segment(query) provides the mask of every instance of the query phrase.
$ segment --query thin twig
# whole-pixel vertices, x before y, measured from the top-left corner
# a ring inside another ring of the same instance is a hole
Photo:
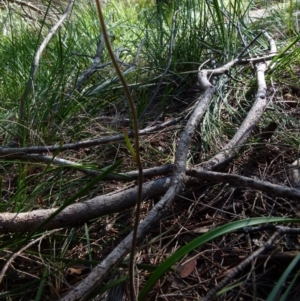
[[[225,278],[221,281],[211,290],[207,293],[205,297],[200,300],[203,301],[208,301],[213,299],[213,298],[217,293],[219,291],[225,287],[237,274],[244,270],[244,268],[248,265],[256,258],[271,247],[276,239],[280,236],[280,232],[275,232],[265,244],[261,247],[244,260],[237,266],[231,269],[227,274]]]
[[[62,229],[56,229],[46,233],[45,233],[40,237],[30,242],[22,248],[17,252],[13,254],[12,255],[6,262],[4,266],[1,271],[0,276],[0,283],[1,283],[6,272],[9,267],[16,257],[20,256],[21,253],[36,243],[40,241],[47,236],[52,234],[61,230]]]
[[[44,146],[37,146],[17,148],[11,147],[0,147],[0,156],[7,156],[15,154],[30,154],[28,153],[34,154],[41,153],[54,152],[68,150],[72,150],[101,145],[101,144],[105,144],[110,142],[114,142],[122,140],[124,141],[124,134],[116,134],[118,135],[109,136],[96,139],[89,140],[78,142],[66,144],[59,145],[55,146],[56,145]],[[145,128],[139,131],[139,136],[146,135],[165,128],[168,126],[174,125],[184,118],[181,116],[165,122],[161,124]],[[134,131],[128,131],[128,138],[134,138]]]
[[[38,163],[40,162],[60,166],[65,168],[74,169],[83,173],[89,176],[95,177],[100,175],[104,170],[99,170],[92,168],[94,167],[89,168],[82,164],[74,162],[73,161],[57,157],[48,156],[44,155],[30,154],[20,155],[16,154],[11,157],[11,159],[16,159],[24,161],[28,161]],[[155,167],[148,168],[143,170],[143,174],[146,178],[164,175],[172,173],[173,169],[173,164],[169,164]],[[119,173],[113,173],[106,176],[103,180],[108,181],[108,180],[121,181],[130,181],[138,179],[138,171],[129,171],[131,172]]]
[[[25,127],[25,106],[26,102],[29,98],[31,95],[34,88],[34,82],[37,71],[39,66],[39,62],[42,54],[47,45],[60,26],[61,26],[66,19],[70,13],[74,4],[75,0],[70,0],[67,7],[65,11],[61,17],[56,24],[52,27],[42,43],[35,54],[29,78],[25,87],[23,94],[20,99],[20,123],[22,127]]]

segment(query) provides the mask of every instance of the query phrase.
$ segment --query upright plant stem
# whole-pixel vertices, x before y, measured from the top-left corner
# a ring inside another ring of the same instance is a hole
[[[134,133],[135,151],[136,155],[135,158],[139,174],[138,181],[138,193],[137,200],[136,215],[133,233],[132,244],[131,250],[129,267],[130,289],[130,300],[136,300],[136,295],[134,281],[134,262],[135,248],[137,236],[137,232],[139,221],[140,209],[142,198],[143,172],[139,148],[139,134],[138,129],[139,129],[137,116],[136,111],[132,97],[129,88],[125,79],[118,65],[115,57],[109,42],[109,37],[106,28],[103,15],[101,8],[100,0],[96,0],[96,3],[100,22],[103,33],[103,37],[110,57],[112,61],[114,67],[117,73],[124,88],[125,93],[129,104],[132,116],[133,121]]]

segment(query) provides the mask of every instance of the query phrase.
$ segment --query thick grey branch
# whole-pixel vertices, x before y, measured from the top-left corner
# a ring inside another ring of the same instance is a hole
[[[73,226],[82,224],[92,219],[105,215],[109,213],[118,212],[136,205],[137,191],[135,187],[130,189],[113,194],[96,197],[88,201],[74,204],[69,206],[47,223],[46,228],[51,229],[69,226]],[[36,210],[24,213],[0,213],[0,233],[17,232],[28,232],[35,228],[43,222],[48,217],[58,209],[54,209]],[[147,183],[143,185],[143,194],[146,198],[150,198],[161,195],[166,192],[170,184],[170,178],[165,178]]]
[[[136,199],[136,188],[132,188],[121,192],[97,197],[85,202],[73,204],[65,209],[60,213],[50,222],[45,227],[45,229],[51,229],[59,227],[63,227],[72,226],[85,223],[94,218],[98,218],[104,215],[126,209],[135,205]],[[285,197],[295,201],[300,200],[300,190],[278,185],[241,176],[208,171],[194,170],[187,170],[186,175],[200,179],[219,183],[224,182],[229,183],[236,186],[258,190],[277,197]],[[0,229],[2,233],[13,232],[27,232],[40,224],[53,213],[57,209],[47,209],[21,213],[0,213]],[[143,193],[146,199],[161,195],[166,192],[171,182],[171,177],[156,180],[144,184]],[[196,184],[194,180],[189,179],[187,186]],[[173,165],[165,166],[166,171],[173,169]]]

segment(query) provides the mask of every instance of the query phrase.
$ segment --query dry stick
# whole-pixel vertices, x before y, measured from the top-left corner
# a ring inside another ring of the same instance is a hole
[[[166,193],[159,203],[153,208],[145,219],[140,225],[138,229],[138,237],[142,238],[161,217],[164,212],[171,204],[176,194],[179,193],[185,180],[185,167],[187,155],[187,152],[193,131],[199,119],[205,111],[212,98],[213,94],[215,90],[209,82],[206,76],[208,73],[200,71],[198,75],[200,86],[206,90],[203,100],[201,101],[188,122],[183,133],[176,153],[174,174],[171,185]],[[130,243],[132,235],[130,234],[107,256],[105,260],[94,269],[91,274],[63,299],[65,301],[81,299],[79,300],[88,300],[89,296],[95,288],[99,286],[108,274],[111,269],[115,267],[128,252],[130,247]],[[260,70],[257,72],[264,72],[264,69]],[[260,88],[258,94],[262,91]],[[264,90],[264,97],[265,95],[265,88]]]
[[[122,61],[120,59],[117,54],[114,57],[118,64],[119,63],[121,65],[129,67],[129,68],[124,71],[123,71],[122,75],[124,76],[133,71],[137,68],[139,56],[142,48],[145,42],[145,38],[144,40],[143,38],[137,50],[134,61],[133,63],[125,63]],[[104,82],[92,91],[87,94],[89,96],[97,94],[97,93],[105,88],[105,87],[118,80],[119,77],[114,77],[113,79],[109,79]],[[100,66],[97,68],[101,68],[111,63],[105,63]],[[129,87],[128,83],[127,86]]]
[[[29,8],[30,10],[34,11],[39,14],[42,15],[43,15],[44,12],[38,8],[31,4],[27,2],[16,0],[9,0],[8,2],[12,3],[16,3],[16,4],[21,6],[22,7],[24,6]]]
[[[141,50],[146,40],[144,39],[143,38],[137,50],[134,61],[133,63],[125,63],[121,60],[120,59],[116,53],[115,57],[116,61],[121,65],[129,67],[129,68],[125,70],[122,74],[124,76],[129,73],[136,69],[138,65],[138,61]],[[115,77],[115,78],[107,80],[101,84],[99,86],[89,93],[87,94],[90,96],[96,94],[110,84],[114,82],[119,78],[117,77]],[[100,66],[96,67],[98,69],[97,70],[106,66],[112,63],[105,63]],[[129,85],[127,84],[129,88],[129,86],[135,86],[133,85]],[[123,87],[124,86],[120,87],[123,88]]]
[[[222,75],[228,71],[233,67],[237,65],[241,65],[254,64],[268,61],[273,59],[277,55],[276,53],[272,53],[267,55],[253,58],[249,57],[250,58],[237,58],[223,66],[216,69],[205,69],[209,74],[210,75]],[[199,73],[200,70],[202,70],[202,66],[201,68],[198,68],[198,70],[193,70],[179,73],[182,74],[188,74]],[[284,52],[283,57],[285,54]],[[207,60],[208,61],[211,59]]]
[[[278,191],[280,191],[284,189],[287,196],[288,194],[291,199],[299,198],[299,194],[297,190],[285,188],[278,186],[278,190],[274,184],[272,184],[273,194],[277,195],[277,190]],[[13,223],[13,225],[9,224],[8,223],[7,219],[2,215],[0,215],[2,219],[3,231],[5,228],[8,232],[10,228],[11,229],[18,229],[14,227],[16,227],[18,223]],[[68,212],[67,207],[65,212],[64,210],[57,218],[61,218],[62,221],[65,221],[65,225],[69,224],[66,212]],[[38,223],[46,216],[51,213],[48,211],[43,211],[43,214],[40,214],[40,210],[39,213],[40,219],[38,219]],[[36,214],[34,210],[32,213],[20,213],[27,215],[29,221],[33,219],[33,216]],[[83,219],[81,219],[86,221],[92,218],[90,214],[85,211],[85,214],[83,214],[84,218]],[[16,221],[15,218],[18,218],[14,215],[10,215],[8,219],[12,219],[12,221]],[[87,203],[91,202],[92,203],[94,207],[92,208],[97,208],[97,205],[93,204],[94,199],[87,202]],[[120,206],[121,209],[122,204],[118,202],[116,202],[116,207]],[[270,187],[266,187],[264,191],[266,191],[270,192]],[[101,214],[101,210],[99,210],[95,211],[96,209],[93,211],[98,213],[96,214]],[[256,189],[262,189],[261,187],[263,186],[263,182],[262,182],[260,187],[256,187]],[[116,196],[116,201],[121,196],[119,195]],[[77,206],[77,205],[81,206],[83,204],[75,204],[72,206]],[[25,223],[23,231],[24,231],[24,229],[28,229]],[[257,108],[254,107],[252,111],[257,111]],[[236,147],[237,147],[237,144],[232,143],[230,143]],[[21,218],[19,222],[23,222],[25,221]],[[128,191],[129,196],[133,192],[129,191]],[[205,76],[204,78],[204,83],[207,79]],[[253,181],[249,180],[251,183],[251,185],[253,185]],[[107,197],[109,198],[109,196],[104,196],[104,200]],[[58,223],[57,226],[61,226],[61,223]],[[72,208],[72,210],[76,210],[76,207]],[[279,192],[278,192],[278,195],[283,195]],[[159,182],[153,182],[153,186],[154,184]],[[160,186],[158,185],[157,184],[156,189]],[[201,76],[199,80],[202,80]],[[221,155],[223,155],[223,152],[221,152]],[[102,204],[99,204],[100,208]],[[19,229],[16,231],[20,231],[20,227]],[[14,231],[16,230],[12,230],[10,231]],[[209,81],[208,84],[210,85]],[[242,136],[242,134],[239,135]],[[202,85],[203,87],[203,82]],[[248,116],[246,119],[247,120]],[[250,119],[252,118],[251,116]]]
[[[136,162],[139,175],[138,180],[137,194],[136,205],[136,214],[134,226],[132,242],[130,258],[129,266],[130,286],[130,290],[131,300],[133,301],[136,299],[136,295],[134,283],[134,264],[135,248],[137,235],[137,231],[140,215],[140,209],[142,201],[143,183],[143,170],[140,153],[139,140],[139,128],[135,106],[128,86],[126,81],[118,65],[111,47],[104,19],[101,8],[100,0],[96,0],[97,9],[105,43],[110,57],[112,61],[113,65],[124,88],[124,91],[128,101],[130,108],[133,121],[134,134],[135,150],[135,154],[132,154]]]
[[[258,89],[255,102],[238,131],[228,144],[224,148],[224,150],[212,158],[207,162],[203,164],[206,168],[214,169],[218,169],[222,164],[236,153],[246,141],[250,135],[255,125],[263,113],[268,104],[266,94],[267,88],[264,74],[270,62],[270,61],[263,63],[261,63],[256,66],[257,72]],[[230,280],[256,257],[266,249],[265,244],[261,249],[253,253],[253,254],[232,270],[232,272],[203,298],[202,301],[207,301],[214,297],[216,293],[226,285]],[[276,54],[276,45],[274,40],[269,36],[267,32],[264,32],[264,35],[268,40],[270,44],[270,54]],[[267,243],[271,245],[273,241],[280,233],[276,232]],[[210,72],[206,71],[207,75]],[[250,184],[249,180],[247,184]]]
[[[281,232],[275,232],[265,244],[257,250],[250,255],[249,257],[244,260],[237,266],[231,269],[227,274],[224,279],[217,284],[214,288],[207,293],[205,297],[200,300],[202,301],[207,301],[212,300],[212,299],[217,293],[219,291],[225,287],[230,281],[248,265],[256,258],[271,247],[276,239],[280,236]]]
[[[257,93],[255,98],[255,102],[252,107],[247,116],[241,125],[239,129],[232,139],[224,147],[222,151],[206,162],[199,164],[202,166],[209,169],[218,169],[225,162],[230,159],[238,152],[242,145],[246,142],[250,135],[254,127],[259,120],[262,115],[268,104],[268,100],[266,95],[267,89],[265,78],[265,72],[270,61],[265,63],[260,63],[256,66],[257,72],[257,76],[258,88]],[[223,72],[234,66],[236,59],[222,67],[218,68],[217,73],[213,70],[200,70],[198,76],[206,77],[211,74],[218,74],[222,71]],[[265,31],[264,34],[269,41],[270,45],[270,51],[273,55],[276,51],[276,46],[274,41]],[[204,78],[201,81],[205,83],[209,80]]]
[[[1,271],[0,276],[0,285],[2,281],[5,274],[7,270],[11,264],[15,259],[17,257],[24,251],[36,243],[40,241],[47,236],[52,234],[61,230],[62,229],[55,229],[57,230],[53,230],[47,233],[45,233],[40,237],[32,241],[26,245],[17,252],[12,255],[7,261]]]
[[[26,85],[25,90],[22,95],[20,101],[20,122],[21,126],[25,126],[24,121],[25,123],[25,104],[27,100],[31,95],[34,87],[34,81],[38,68],[41,55],[44,50],[52,37],[65,20],[67,18],[71,11],[74,4],[75,0],[70,0],[67,7],[65,11],[61,17],[58,21],[50,30],[48,34],[42,43],[39,47],[34,57],[33,63],[30,74],[29,78]]]
[[[76,91],[81,91],[83,86],[97,70],[97,66],[98,68],[100,63],[104,47],[104,42],[103,35],[101,32],[100,37],[97,46],[96,54],[94,58],[93,62],[90,68],[82,73],[78,78],[75,88]]]
[[[100,36],[99,43],[98,41],[96,53],[93,59],[93,62],[90,68],[86,70],[79,76],[75,86],[75,91],[80,92],[87,81],[99,70],[107,66],[112,64],[111,62],[107,62],[100,65],[101,58],[104,47],[104,42],[103,35],[101,32]],[[137,50],[134,61],[133,63],[129,64],[123,62],[117,57],[116,59],[118,63],[125,66],[129,66],[131,69],[129,70],[135,69],[138,63],[139,56],[143,45],[145,41],[145,39],[143,39],[140,44],[140,45]],[[112,82],[112,80],[107,80],[104,84],[108,84]],[[72,93],[67,96],[70,97],[73,92]],[[100,86],[104,87],[103,84]]]
[[[74,150],[88,147],[97,146],[102,144],[106,144],[111,142],[115,142],[123,140],[124,142],[124,134],[119,134],[110,136],[78,142],[60,145],[41,146],[23,147],[19,148],[7,147],[0,147],[0,156],[7,156],[15,154],[33,154],[51,152],[61,151],[68,150]],[[147,135],[156,131],[164,129],[169,126],[174,125],[184,118],[181,116],[158,125],[153,126],[145,128],[139,131],[139,136],[143,135]],[[128,138],[133,138],[135,133],[131,130],[128,134]]]
[[[137,239],[142,239],[146,234],[150,232],[153,226],[163,217],[165,212],[171,205],[176,195],[181,192],[183,186],[186,178],[185,174],[187,153],[192,136],[199,121],[205,112],[212,99],[215,89],[213,88],[208,88],[203,96],[194,112],[187,123],[180,140],[176,153],[175,164],[175,168],[170,187],[162,198],[154,207],[138,228]],[[129,234],[100,264],[96,266],[92,272],[77,286],[62,299],[63,301],[80,300],[89,300],[89,297],[93,290],[101,285],[103,281],[111,271],[128,253],[130,249],[132,238],[132,233]]]
[[[89,176],[95,177],[100,175],[103,171],[85,167],[84,164],[75,163],[75,162],[57,157],[53,158],[52,156],[41,155],[27,154],[25,155],[15,155],[11,158],[25,161],[29,161],[38,163],[41,162],[55,165],[60,166],[71,169],[74,169],[83,173]],[[151,177],[166,175],[172,173],[174,165],[170,164],[160,166],[148,168],[143,170],[143,176],[148,178]],[[138,171],[130,171],[130,172],[111,174],[107,175],[103,180],[104,181],[112,180],[117,181],[124,181],[122,182],[130,181],[138,179]]]
[[[79,142],[67,144],[59,146],[52,145],[50,146],[37,146],[20,148],[0,147],[0,155],[7,155],[19,153],[19,154],[26,153],[34,153],[55,152],[59,150],[63,151],[66,150],[77,149],[104,144],[117,141],[124,140],[124,135],[122,134],[112,136]],[[253,122],[256,123],[261,116],[265,107],[264,102],[260,101],[260,95],[258,90],[255,103],[236,136],[223,148],[226,149],[210,160],[215,158],[219,160],[224,157],[225,152],[227,152],[225,158],[233,154],[235,150],[226,150],[227,146],[233,147],[238,144],[244,143],[248,137],[247,122],[250,126]],[[270,55],[259,58],[241,59],[243,60],[236,59],[221,67],[214,70],[209,69],[205,70],[198,70],[198,78],[200,86],[204,88],[211,85],[207,78],[208,75],[220,75],[225,73],[238,64],[243,64],[264,62],[275,57],[275,49],[272,49],[272,53]],[[147,128],[139,131],[139,135],[145,135],[166,126],[176,123],[183,118],[180,117],[157,126]],[[264,77],[259,74],[263,70],[258,70],[258,82],[260,85],[261,78],[264,82]],[[128,134],[129,138],[134,136],[133,132],[129,132]],[[240,140],[237,138],[242,135],[245,139]],[[262,91],[265,96],[266,92],[264,89]],[[256,116],[256,111],[260,113]],[[213,166],[213,162],[208,164]],[[250,119],[252,122],[248,123]]]
[[[111,255],[112,258],[111,258],[107,258],[106,262],[103,263],[103,264],[106,269],[105,273],[108,273],[107,266],[106,268],[108,262],[109,263],[111,259],[115,256]],[[151,220],[152,219],[155,223],[157,216],[157,214],[155,215],[156,212],[154,210],[154,216],[151,217],[150,215],[147,219],[147,220]],[[168,198],[167,201],[157,204],[158,206],[159,204],[161,209],[162,208],[165,207],[166,203],[168,204]],[[128,246],[128,243],[126,244],[126,239],[125,241],[121,243],[121,245]],[[119,245],[117,248],[119,248],[113,253],[117,254],[120,249]],[[116,262],[116,260],[114,260],[115,261],[111,262],[112,265],[110,266],[115,266]],[[101,279],[102,279],[106,276],[102,274]],[[169,191],[169,195],[173,194],[171,192],[173,191]],[[92,285],[94,284],[95,286],[95,282],[92,281]],[[146,228],[142,228],[146,231],[148,230]],[[99,268],[99,271],[101,271],[101,265]],[[93,289],[91,288],[87,290],[89,291]],[[125,250],[124,254],[128,253]],[[90,278],[94,279],[95,275],[94,276]],[[68,300],[74,300],[72,299],[65,299]],[[76,296],[80,297],[80,294]],[[160,209],[159,208],[155,207],[156,209]],[[166,200],[166,197],[163,199]],[[74,216],[72,213],[72,217]],[[141,236],[142,238],[142,235],[138,235]],[[77,290],[74,291],[78,292]],[[130,237],[129,240],[130,242]],[[122,251],[122,246],[121,249]],[[92,212],[91,210],[90,212]],[[128,242],[128,238],[127,240]],[[146,223],[146,220],[145,221]],[[109,270],[109,267],[108,268]],[[96,281],[97,283],[97,280]]]
[[[300,228],[293,228],[285,226],[269,224],[264,224],[266,225],[257,226],[245,227],[243,228],[244,232],[249,233],[259,232],[264,231],[277,231],[281,233],[282,234],[294,234],[292,235],[298,234],[299,236],[300,232]]]
[[[293,188],[289,188],[285,186],[274,184],[268,182],[257,180],[250,178],[238,175],[232,175],[228,174],[209,171],[188,170],[187,175],[198,178],[204,180],[211,181],[219,183],[223,182],[224,183],[228,183],[234,186],[246,188],[250,188],[267,193],[271,195],[275,195],[277,197],[286,197],[294,201],[299,201],[300,197],[300,190]]]
[[[116,213],[134,206],[137,195],[135,187],[124,191],[96,197],[82,203],[78,203],[71,205],[58,214],[55,218],[48,223],[43,229],[50,229],[80,225],[93,219],[112,213]],[[279,197],[284,197],[296,201],[300,200],[300,190],[253,179],[241,176],[207,171],[187,170],[186,173],[189,177],[194,177],[209,181],[218,182],[226,182],[241,187],[254,189]],[[0,213],[0,233],[17,232],[27,232],[41,224],[50,215],[58,209],[51,209],[34,210],[30,212],[12,213]],[[148,182],[143,185],[143,197],[149,199],[159,196],[166,192],[171,182],[171,177],[164,178]],[[191,179],[186,182],[186,186],[194,185],[196,182]],[[166,171],[170,172],[173,166],[165,166]]]

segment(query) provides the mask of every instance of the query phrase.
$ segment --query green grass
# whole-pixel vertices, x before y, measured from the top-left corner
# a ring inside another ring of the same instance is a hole
[[[267,28],[276,39],[279,53],[267,78],[269,86],[275,90],[270,107],[261,120],[261,128],[273,120],[282,127],[275,133],[274,152],[279,149],[278,158],[284,151],[284,163],[292,161],[299,148],[299,119],[297,113],[299,98],[293,94],[293,102],[287,104],[285,88],[290,84],[300,87],[298,69],[300,58],[298,26],[291,11],[298,6],[298,2],[290,2],[286,9],[274,11],[266,18],[247,22],[248,10],[275,4],[279,1],[220,1],[174,0],[171,4],[129,1],[111,1],[104,8],[107,28],[111,36],[111,45],[123,63],[120,67],[130,88],[139,117],[143,113],[161,78],[162,82],[149,113],[141,122],[142,127],[162,113],[166,117],[175,117],[187,107],[195,96],[189,89],[196,84],[196,71],[200,64],[207,60],[205,68],[220,67],[236,57],[254,38],[261,30]],[[76,1],[70,17],[53,37],[42,54],[31,95],[25,99],[25,123],[20,124],[20,99],[30,75],[34,55],[54,22],[53,16],[64,9],[53,1],[45,2],[43,9],[49,13],[46,17],[34,16],[34,20],[19,15],[20,9],[11,3],[0,10],[0,137],[3,146],[15,139],[24,146],[45,145],[57,145],[121,133],[123,124],[121,118],[130,119],[124,123],[128,130],[132,128],[132,122],[124,92],[105,48],[100,59],[100,68],[76,91],[76,83],[93,62],[101,31],[94,1]],[[27,274],[31,260],[35,259],[32,275],[39,277],[28,277],[24,283],[8,283],[16,276],[10,268],[6,276],[7,282],[1,289],[4,297],[17,300],[26,291],[30,297],[40,301],[48,294],[61,294],[61,290],[66,287],[64,269],[76,259],[89,266],[101,261],[130,229],[131,215],[127,211],[122,215],[104,217],[78,228],[68,229],[45,239],[45,248],[38,250],[38,246],[24,252],[30,260],[17,261],[17,266],[24,266]],[[11,158],[0,158],[0,183],[1,212],[26,212],[34,209],[63,208],[71,202],[85,201],[95,196],[116,190],[121,184],[97,182],[79,171],[60,166]],[[256,89],[251,66],[244,66],[233,69],[229,77],[224,75],[216,80],[217,94],[198,129],[199,140],[192,145],[188,160],[189,164],[197,164],[218,152],[233,136],[252,105]],[[110,172],[130,171],[136,168],[123,141],[77,151],[58,152],[53,155],[96,169],[111,166]],[[143,165],[147,167],[172,162],[179,134],[177,128],[170,135],[141,138]],[[29,242],[30,237],[37,238],[45,233],[38,229],[25,238],[17,234],[0,234],[1,252],[12,252]],[[267,51],[267,41],[261,36],[246,55],[257,56]],[[114,219],[116,229],[102,240],[97,235],[105,230],[106,220]],[[121,121],[113,122],[100,119],[107,116],[113,118],[118,116]],[[155,249],[161,238],[156,238],[148,244]],[[177,10],[175,31],[172,32],[172,20]],[[251,149],[256,142],[253,138],[245,148]],[[168,73],[164,74],[170,58],[171,51],[172,57]],[[121,166],[117,166],[120,158],[126,159]],[[267,208],[266,202],[264,198],[260,206]],[[135,63],[136,54],[140,46],[139,56]],[[280,175],[281,184],[286,180]],[[56,258],[65,258],[65,263]],[[29,283],[32,291],[27,291]],[[168,249],[166,257],[171,253]],[[171,44],[172,33],[174,40]]]

